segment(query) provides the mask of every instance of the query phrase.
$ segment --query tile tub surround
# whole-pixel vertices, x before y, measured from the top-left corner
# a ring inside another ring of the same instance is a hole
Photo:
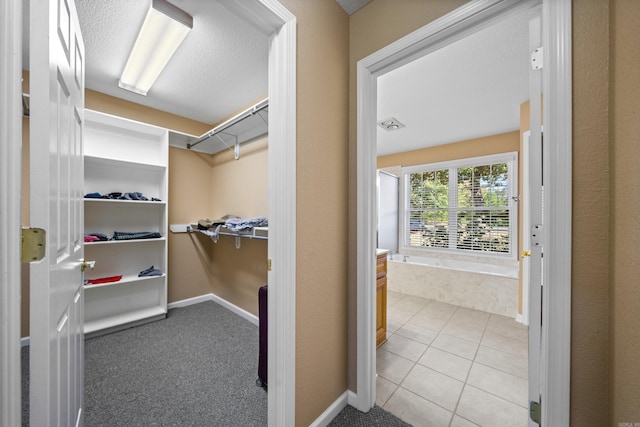
[[[517,314],[518,300],[518,284],[517,271],[513,274],[487,274],[429,265],[429,259],[411,256],[407,257],[407,262],[403,262],[404,256],[396,254],[393,260],[389,260],[387,266],[387,284],[388,290],[487,312],[515,318]],[[468,263],[462,263],[466,267],[474,264]]]
[[[396,319],[397,329],[387,334],[388,341],[377,350],[377,390],[376,403],[416,427],[423,426],[463,427],[527,426],[528,361],[527,356],[528,329],[511,318],[390,291],[388,301],[388,314]]]

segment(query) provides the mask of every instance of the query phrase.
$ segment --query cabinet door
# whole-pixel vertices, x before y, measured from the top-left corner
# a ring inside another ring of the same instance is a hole
[[[386,317],[387,295],[386,288],[387,284],[386,275],[376,280],[376,346],[379,346],[386,341]]]

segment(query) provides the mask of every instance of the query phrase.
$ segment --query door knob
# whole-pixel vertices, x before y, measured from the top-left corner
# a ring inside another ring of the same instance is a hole
[[[96,261],[91,261],[81,260],[81,271],[84,272],[87,268],[92,269],[94,269]]]
[[[531,256],[531,252],[529,251],[523,251],[521,254],[521,256],[525,257],[529,257]]]

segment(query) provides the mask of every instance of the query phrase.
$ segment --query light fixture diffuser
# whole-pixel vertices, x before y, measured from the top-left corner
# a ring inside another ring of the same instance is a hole
[[[188,14],[165,0],[152,0],[151,6],[148,11],[119,81],[119,87],[145,96],[177,49],[193,26],[193,18]]]

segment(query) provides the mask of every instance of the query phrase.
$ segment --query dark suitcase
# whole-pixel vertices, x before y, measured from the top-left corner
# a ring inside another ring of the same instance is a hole
[[[268,348],[268,337],[267,333],[268,329],[268,314],[267,309],[268,305],[267,292],[267,285],[266,285],[259,288],[258,296],[259,308],[259,341],[258,374],[258,378],[256,381],[256,385],[266,389],[267,385],[267,368],[268,364],[267,360]]]

